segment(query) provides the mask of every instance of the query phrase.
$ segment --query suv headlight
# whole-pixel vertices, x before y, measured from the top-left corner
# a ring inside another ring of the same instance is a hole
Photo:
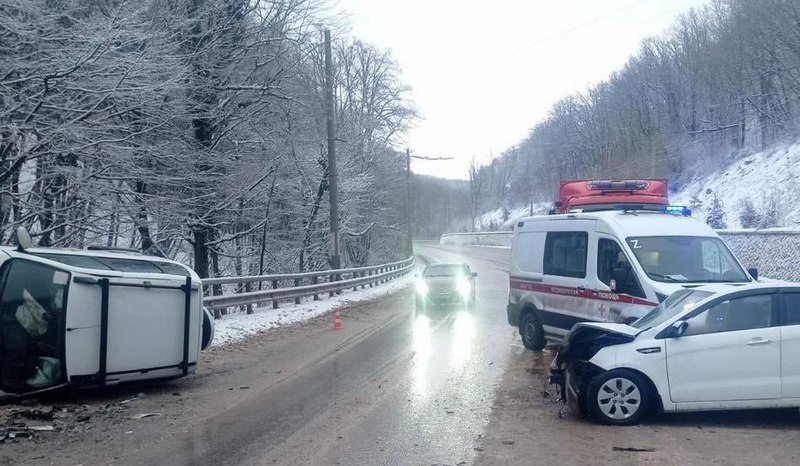
[[[421,281],[418,281],[416,285],[416,292],[422,296],[426,296],[427,295],[429,291],[429,287],[428,286],[424,281],[420,280]]]
[[[456,282],[456,288],[460,295],[465,297],[469,295],[471,291],[471,285],[468,279],[464,277],[459,277]]]

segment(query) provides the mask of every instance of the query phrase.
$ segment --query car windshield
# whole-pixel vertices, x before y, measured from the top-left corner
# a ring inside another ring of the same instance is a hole
[[[442,264],[440,265],[432,265],[427,268],[426,269],[423,275],[426,277],[457,276],[466,274],[464,265],[454,264]]]
[[[628,244],[642,267],[651,279],[661,282],[684,283],[738,282],[747,282],[751,280],[722,241],[715,237],[673,236],[653,236],[627,238]]]
[[[687,289],[683,289],[674,293],[658,306],[653,309],[647,314],[632,324],[633,327],[645,330],[658,326],[665,322],[679,313],[690,310],[695,308],[698,303],[712,294],[711,292]]]

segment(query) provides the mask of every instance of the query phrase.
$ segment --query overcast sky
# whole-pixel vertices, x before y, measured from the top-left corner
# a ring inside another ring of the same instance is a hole
[[[412,167],[413,172],[452,178],[466,178],[469,161],[474,157],[486,161],[521,141],[532,127],[546,116],[553,103],[572,92],[585,89],[622,66],[628,57],[636,52],[642,39],[662,33],[672,25],[680,14],[709,1],[701,0],[336,0],[337,8],[347,13],[352,31],[358,38],[390,50],[402,69],[404,79],[413,89],[411,96],[422,118],[403,141],[417,155],[457,158],[447,162],[415,161]]]

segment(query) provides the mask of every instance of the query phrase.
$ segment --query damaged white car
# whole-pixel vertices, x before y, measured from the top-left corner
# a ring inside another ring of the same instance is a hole
[[[18,248],[0,246],[0,401],[12,401],[17,397],[65,387],[102,386],[134,381],[174,379],[194,373],[200,360],[200,351],[209,345],[213,337],[213,318],[203,309],[201,280],[191,269],[177,262],[134,252],[85,249],[34,248],[26,231],[20,230]]]
[[[585,417],[606,424],[626,425],[637,423],[643,416],[654,411],[666,412],[800,407],[800,284],[759,283],[743,286],[719,284],[678,291],[645,316],[631,325],[604,323],[578,323],[570,332],[552,364],[550,382],[560,385],[562,397]]]

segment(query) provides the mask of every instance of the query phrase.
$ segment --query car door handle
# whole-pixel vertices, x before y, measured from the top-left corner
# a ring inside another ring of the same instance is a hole
[[[769,339],[756,338],[749,340],[745,343],[750,346],[754,346],[768,344],[772,342],[773,341]]]

